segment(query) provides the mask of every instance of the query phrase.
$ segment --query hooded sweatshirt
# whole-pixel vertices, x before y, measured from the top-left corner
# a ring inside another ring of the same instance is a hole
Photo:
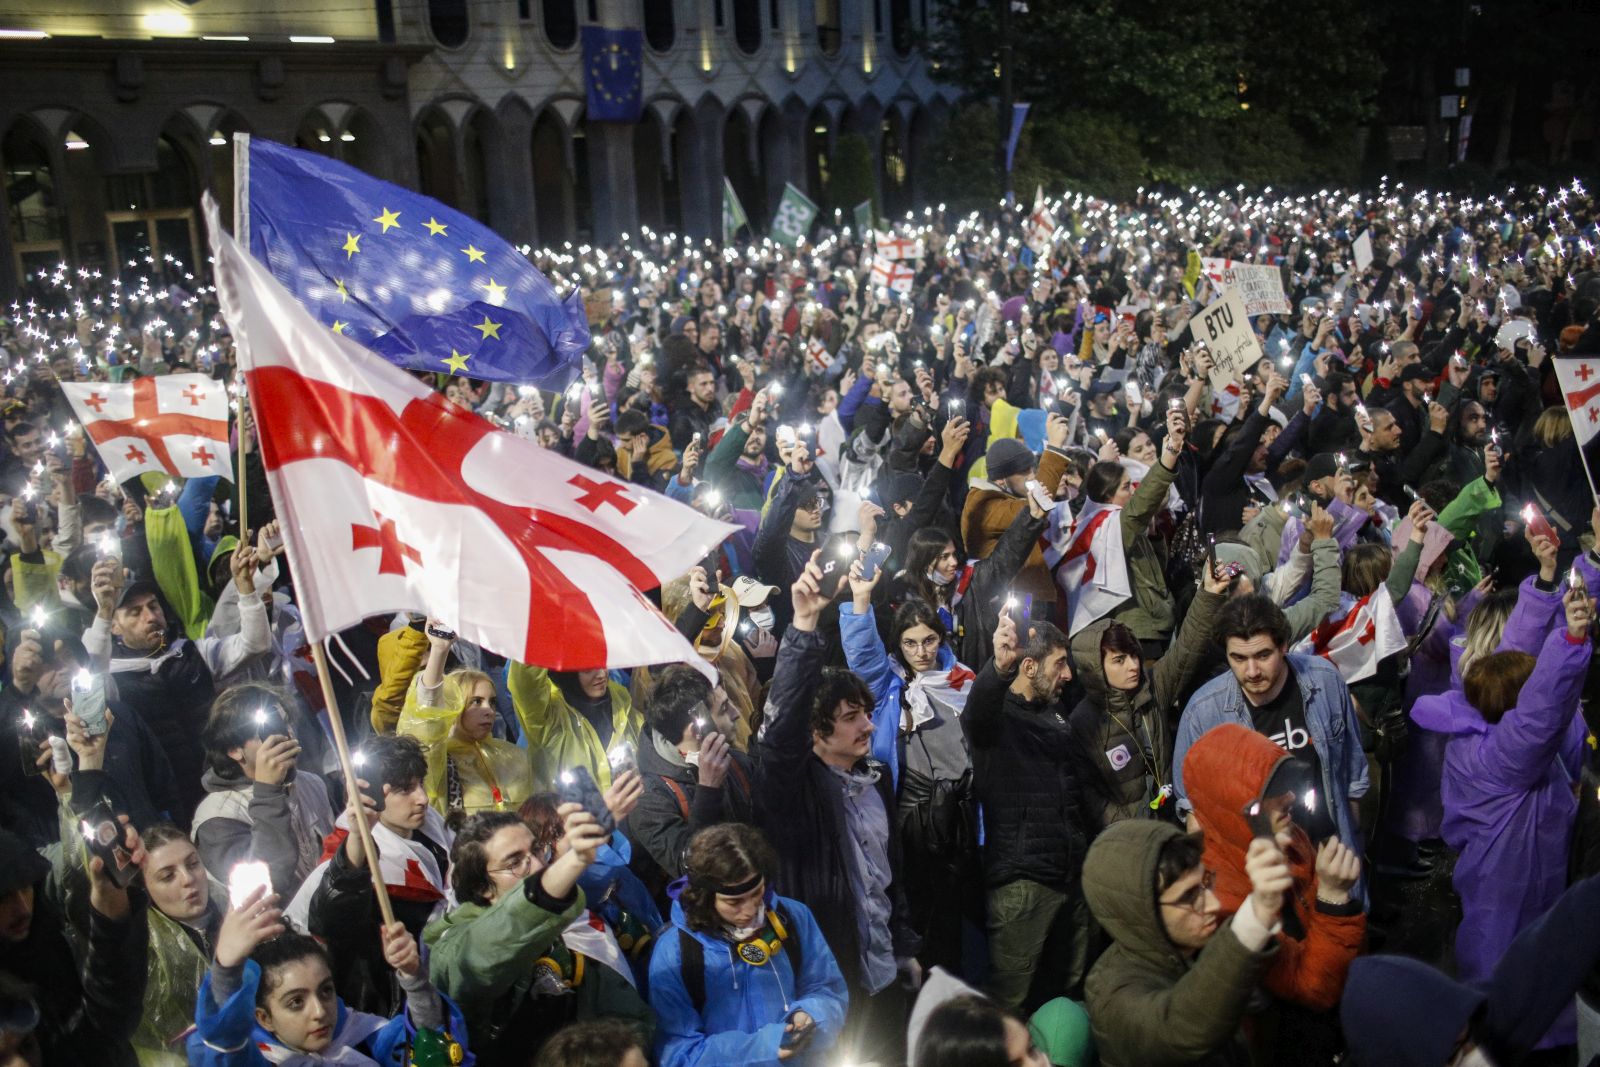
[[[1182,833],[1170,824],[1149,820],[1126,820],[1105,830],[1090,849],[1083,870],[1083,891],[1093,916],[1115,940],[1090,971],[1084,992],[1102,1067],[1242,1067],[1251,1060],[1238,1029],[1260,978],[1278,950],[1251,910],[1224,921],[1198,953],[1189,957],[1168,938],[1159,903],[1157,867],[1162,846]]]
[[[1196,817],[1205,836],[1204,864],[1216,874],[1215,892],[1225,911],[1234,913],[1248,897],[1252,887],[1243,862],[1254,835],[1243,812],[1247,806],[1263,799],[1274,771],[1292,756],[1263,736],[1237,723],[1225,723],[1204,734],[1187,752],[1184,769]],[[1265,978],[1265,986],[1273,995],[1318,1011],[1327,1011],[1338,1003],[1350,963],[1361,949],[1367,921],[1356,898],[1348,905],[1328,905],[1318,898],[1314,846],[1302,828],[1295,826],[1286,853],[1295,882],[1286,902],[1294,917],[1285,925],[1294,927],[1301,936],[1279,933],[1280,952]]]

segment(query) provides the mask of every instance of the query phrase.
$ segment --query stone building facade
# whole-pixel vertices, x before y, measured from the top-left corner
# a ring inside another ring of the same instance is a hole
[[[917,202],[916,161],[953,105],[951,91],[932,82],[916,43],[936,0],[281,0],[245,14],[239,0],[0,0],[0,293],[15,292],[20,274],[59,262],[100,267],[153,255],[192,263],[204,253],[197,201],[207,187],[225,202],[232,196],[230,135],[237,130],[319,151],[433,196],[486,221],[514,242],[543,245],[612,238],[643,226],[707,237],[719,233],[724,175],[733,183],[756,229],[763,230],[788,181],[822,202],[840,134],[859,134],[872,150],[880,208],[895,215]],[[633,124],[587,121],[580,30],[588,24],[643,29],[643,115]]]

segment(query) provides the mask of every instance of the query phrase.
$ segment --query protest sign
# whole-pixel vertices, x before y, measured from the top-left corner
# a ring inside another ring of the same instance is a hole
[[[1205,344],[1214,363],[1210,376],[1213,391],[1221,393],[1229,384],[1242,382],[1243,374],[1252,368],[1262,357],[1261,347],[1253,331],[1238,290],[1228,286],[1223,296],[1191,319],[1191,331],[1196,340]]]
[[[1373,259],[1372,241],[1370,231],[1365,231],[1357,237],[1353,243],[1352,248],[1357,271],[1364,271],[1371,263]]]
[[[1277,266],[1250,264],[1235,264],[1224,272],[1223,285],[1237,289],[1247,315],[1253,317],[1266,314],[1287,314],[1291,309],[1284,292],[1281,272]]]

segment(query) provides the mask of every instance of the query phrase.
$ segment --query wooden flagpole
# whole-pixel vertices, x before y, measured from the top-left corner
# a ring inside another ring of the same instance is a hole
[[[356,812],[363,812],[357,777],[321,641],[310,641],[313,660],[324,697],[337,754],[344,777],[348,804],[353,801]],[[247,252],[249,245],[248,185],[249,181],[249,134],[235,133],[233,146],[235,188],[234,209],[234,235]],[[351,829],[359,838],[384,925],[396,922],[392,906],[378,861],[378,854],[364,815],[358,815]],[[238,516],[242,549],[250,550],[246,488],[246,443],[249,432],[245,424],[249,403],[246,381],[241,372],[238,382],[240,409],[239,419],[240,441],[238,471]],[[288,563],[293,571],[292,557]]]
[[[311,644],[315,667],[326,703],[337,753],[345,781],[347,797],[358,812],[363,810],[360,800],[360,791],[340,712],[332,685],[322,641]],[[364,816],[354,818],[351,831],[358,834],[383,920],[385,926],[396,921],[378,862],[377,852]]]

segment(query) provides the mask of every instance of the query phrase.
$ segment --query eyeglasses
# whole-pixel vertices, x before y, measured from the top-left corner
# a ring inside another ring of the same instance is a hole
[[[920,651],[932,651],[937,649],[942,642],[942,638],[937,635],[931,635],[921,640],[906,638],[902,638],[900,644],[902,651],[909,653]]]
[[[1206,895],[1214,888],[1216,875],[1212,869],[1204,869],[1201,881],[1175,901],[1160,901],[1161,906],[1182,908],[1202,915]]]
[[[503,866],[488,869],[486,873],[493,875],[504,874],[520,878],[532,872],[536,865],[541,868],[548,865],[554,857],[554,845],[547,845],[537,852],[519,852],[509,856]]]

